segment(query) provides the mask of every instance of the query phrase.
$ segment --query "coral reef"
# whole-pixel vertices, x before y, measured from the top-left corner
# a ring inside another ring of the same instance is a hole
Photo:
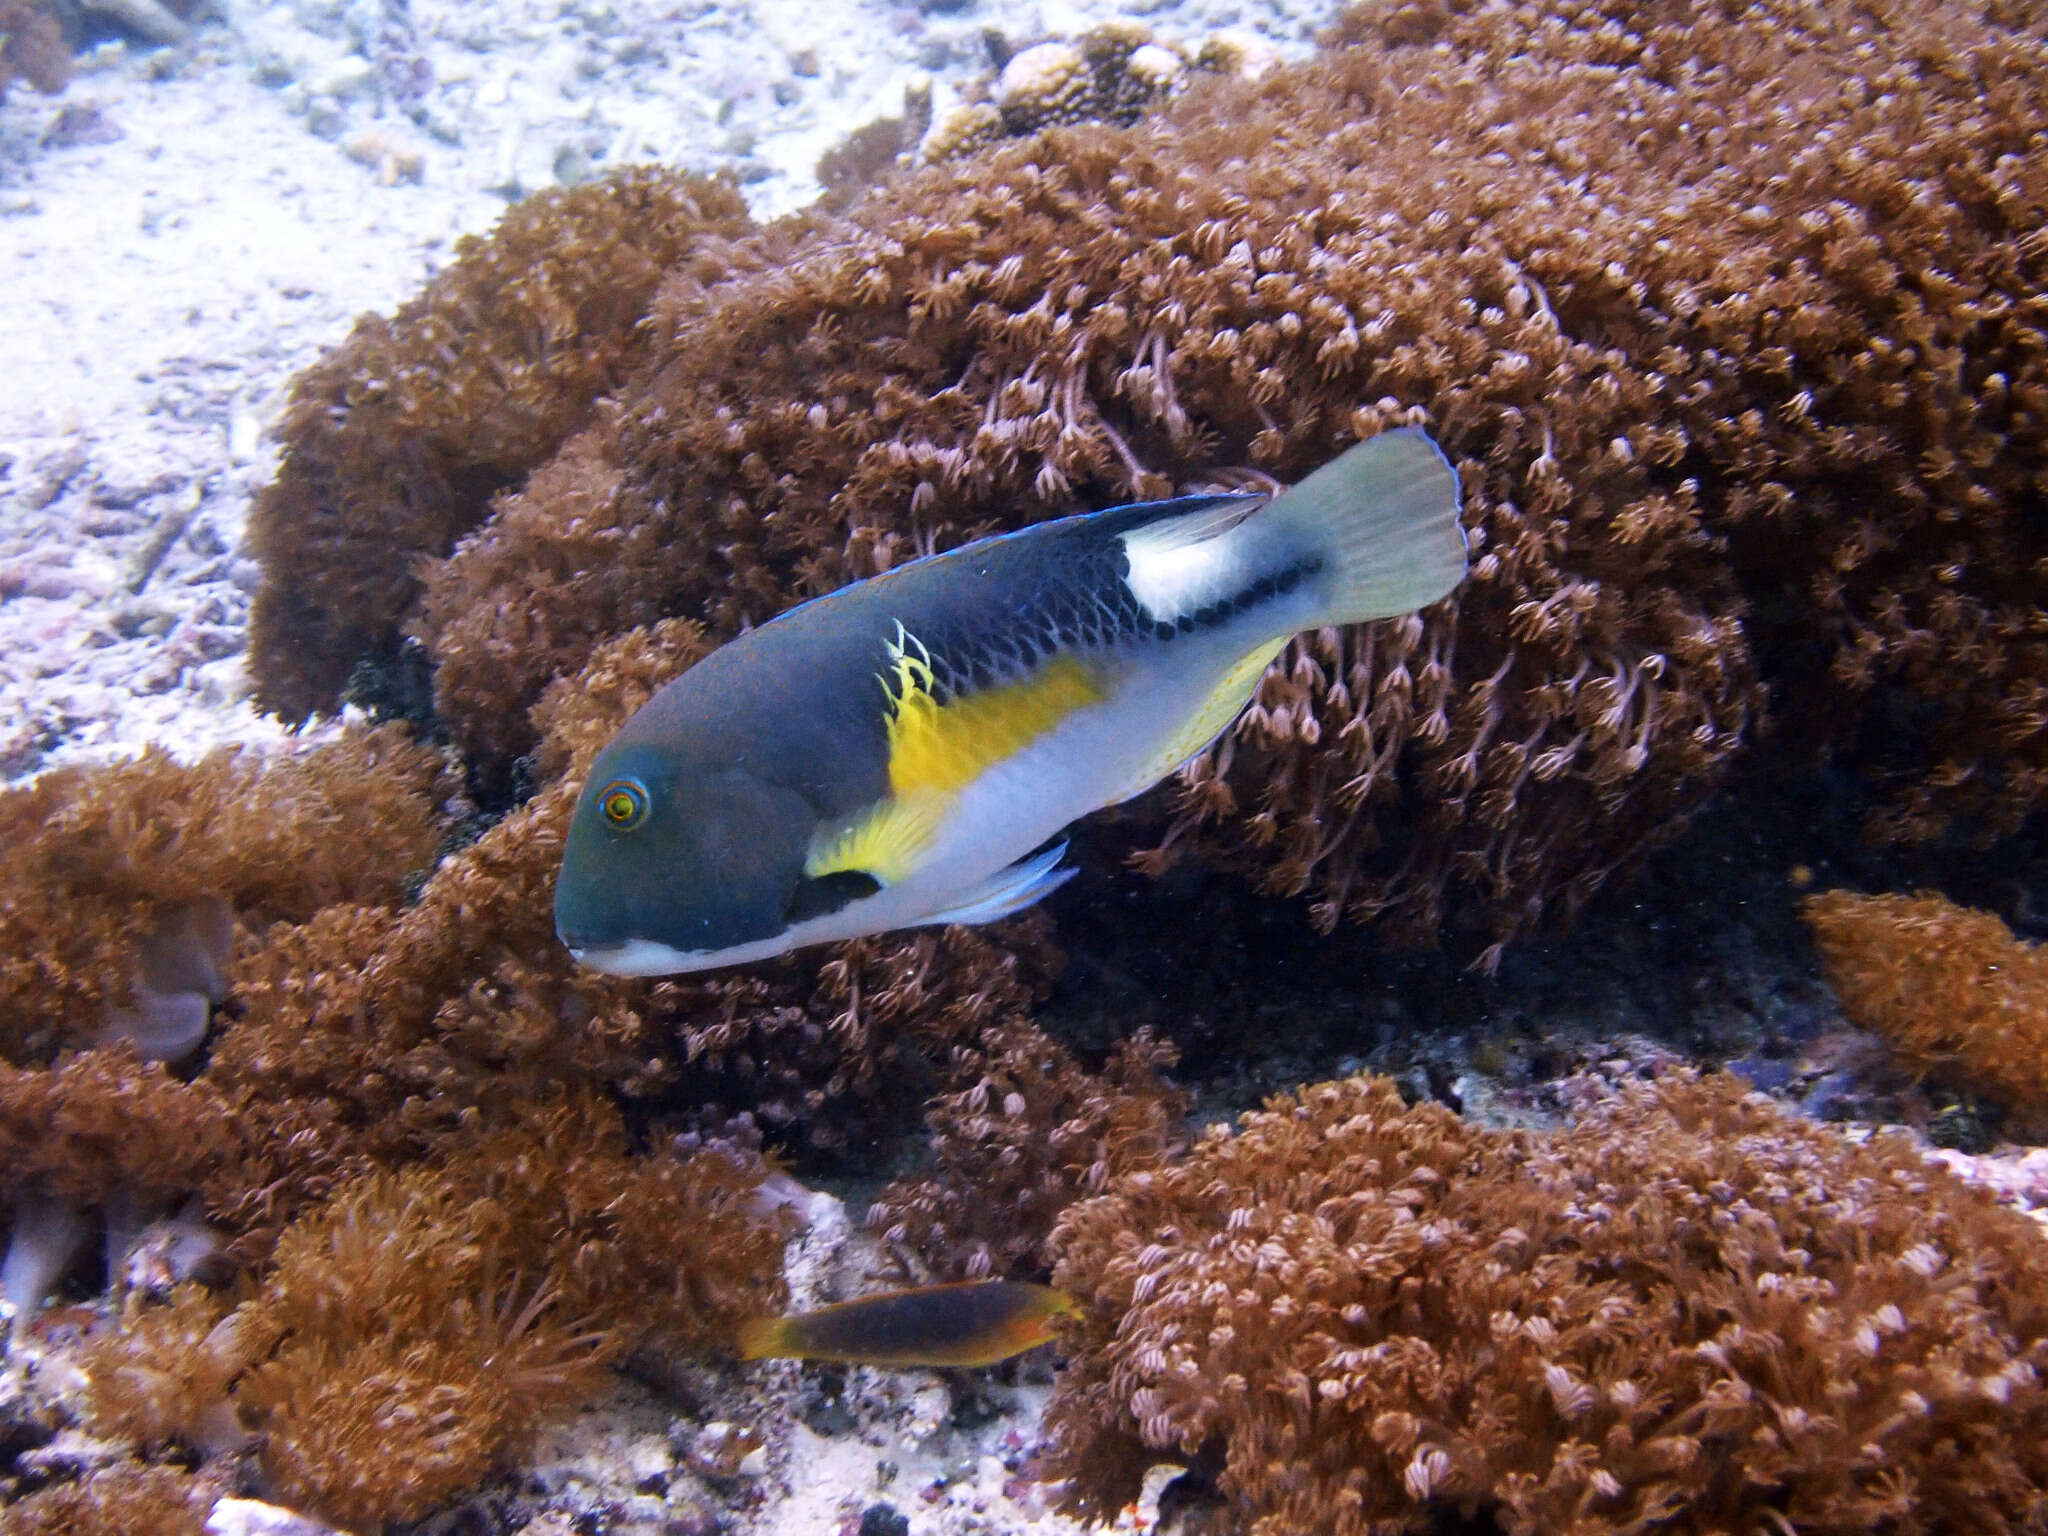
[[[1039,918],[1024,917],[991,931],[961,929],[886,936],[757,968],[638,982],[577,970],[553,934],[551,887],[582,767],[653,690],[697,654],[702,640],[689,624],[673,623],[625,637],[551,692],[536,713],[548,735],[538,756],[541,792],[438,868],[405,910],[336,902],[295,927],[278,929],[236,970],[237,1023],[216,1042],[205,1078],[233,1102],[244,1153],[206,1188],[210,1206],[255,1257],[283,1224],[345,1177],[466,1146],[511,1103],[548,1097],[561,1083],[590,1082],[642,1105],[670,1102],[699,1121],[750,1110],[776,1133],[826,1147],[860,1139],[865,1105],[914,1106],[916,1076],[884,1070],[921,1050],[939,1055],[989,1022],[1028,1007],[1056,963]]]
[[[1128,124],[1181,83],[1187,69],[1181,54],[1155,41],[1148,27],[1131,19],[1116,19],[1091,28],[1072,43],[1056,41],[1037,44],[1014,55],[1004,65],[991,92],[1005,135],[1025,135],[1048,126],[1094,121]]]
[[[1546,1138],[1478,1130],[1436,1105],[1405,1106],[1389,1082],[1358,1079],[1310,1087],[1206,1135],[1183,1162],[1129,1171],[1067,1213],[1055,1233],[1056,1280],[1083,1308],[1051,1409],[1050,1467],[1076,1510],[1104,1516],[1135,1495],[1145,1468],[1165,1453],[1207,1469],[1228,1501],[1222,1528],[1277,1536],[1430,1530],[1461,1513],[1515,1532],[1782,1528],[1817,1532],[2033,1529],[2048,1498],[2048,1249],[2033,1222],[1927,1164],[1904,1139],[1857,1144],[1792,1118],[1731,1080],[1672,1078],[1589,1108],[1571,1131]]]
[[[144,1205],[169,1205],[193,1191],[227,1158],[232,1139],[226,1103],[208,1081],[180,1082],[159,1063],[141,1059],[130,1044],[124,1042],[68,1056],[50,1069],[21,1069],[0,1064],[0,1163],[7,1171],[0,1183],[10,1199],[27,1189],[86,1206],[97,1206],[115,1194]]]
[[[209,1007],[225,996],[233,923],[253,932],[274,921],[301,921],[337,901],[386,906],[402,899],[406,877],[427,865],[442,834],[441,803],[450,790],[441,760],[393,728],[351,732],[318,750],[272,757],[227,749],[185,765],[159,749],[101,768],[57,768],[24,787],[0,791],[0,840],[9,850],[0,889],[0,1056],[19,1065],[47,1064],[57,1049],[120,1038],[196,1045]]]
[[[862,125],[819,157],[814,170],[822,191],[817,207],[838,211],[897,168],[909,164],[907,151],[917,145],[930,128],[932,115],[932,81],[927,77],[918,77],[905,86],[905,106],[902,115],[881,118]]]
[[[85,1481],[56,1484],[0,1511],[0,1536],[205,1536],[212,1493],[202,1490],[192,1478],[166,1467],[127,1463],[100,1470]]]
[[[960,102],[929,124],[917,146],[918,158],[928,164],[971,154],[1005,138],[1028,135],[1049,126],[1099,122],[1127,125],[1187,87],[1197,70],[1255,79],[1275,63],[1268,47],[1250,37],[1218,35],[1191,50],[1155,37],[1146,25],[1129,17],[1101,22],[1071,41],[1057,39],[1039,42],[1007,57],[993,80],[969,83]]]
[[[1938,894],[1868,896],[1836,889],[1808,897],[1802,906],[1845,1012],[1853,1022],[1885,1038],[1913,1069],[1939,1074],[2042,1122],[2048,1122],[2048,949],[2020,941],[1995,914],[1959,907]]]
[[[280,1498],[355,1527],[421,1516],[479,1478],[544,1415],[591,1392],[605,1365],[650,1336],[671,1347],[725,1345],[742,1319],[783,1302],[779,1262],[790,1219],[777,1205],[752,1198],[768,1168],[758,1159],[710,1149],[687,1156],[630,1157],[618,1115],[592,1098],[529,1109],[520,1128],[481,1137],[456,1164],[366,1175],[285,1231],[259,1292],[235,1307],[188,1286],[167,1307],[142,1310],[88,1353],[94,1419],[100,1429],[148,1444],[175,1440],[207,1450],[234,1443],[238,1424],[259,1435],[263,1478]]]
[[[408,744],[395,728],[350,732],[323,748],[271,758],[225,750],[186,765],[157,750],[104,768],[62,768],[0,796],[0,832],[10,852],[0,890],[0,1205],[10,1218],[2,1291],[15,1306],[34,1308],[91,1236],[88,1212],[103,1213],[111,1264],[136,1227],[242,1162],[247,1123],[233,1115],[230,1096],[211,1080],[180,1081],[155,1063],[187,1057],[205,1041],[218,1005],[227,1002],[238,927],[248,945],[270,923],[305,918],[339,900],[381,911],[402,897],[407,874],[427,864],[441,835],[439,800],[447,788],[439,755]]]
[[[69,54],[55,7],[47,0],[0,0],[0,100],[4,100],[9,86],[18,79],[44,94],[60,91],[69,79]]]
[[[827,206],[841,206],[878,181],[899,164],[909,132],[904,117],[887,117],[865,124],[820,156],[816,166],[817,179],[824,190],[821,202]],[[929,107],[928,90],[923,99]]]
[[[926,1109],[934,1170],[922,1178],[898,1181],[881,1192],[867,1220],[894,1248],[911,1250],[933,1273],[948,1278],[1044,1276],[1053,1262],[1047,1241],[1061,1212],[1085,1194],[1098,1193],[1120,1172],[1166,1159],[1185,1147],[1181,1126],[1190,1100],[1161,1076],[1175,1059],[1174,1047],[1143,1030],[1116,1046],[1100,1074],[1089,1074],[1064,1047],[1030,1023],[1015,1019],[985,1030],[972,1045],[954,1047],[950,1091],[934,1097]]]
[[[1443,439],[1465,476],[1475,571],[1458,598],[1414,619],[1297,639],[1231,735],[1189,772],[1155,864],[1187,847],[1313,900],[1318,923],[1385,914],[1395,935],[1432,937],[1455,903],[1497,945],[1583,899],[1720,783],[1774,695],[1789,715],[1828,722],[1797,748],[1861,752],[1886,798],[1875,829],[1896,837],[2007,830],[2037,802],[2048,763],[2047,646],[2026,596],[2042,579],[2038,506],[2048,368],[2041,313],[2043,61],[2035,25],[2001,0],[1845,19],[1819,0],[1778,0],[1763,12],[1645,12],[1616,0],[1358,9],[1318,60],[1249,82],[1213,79],[1131,127],[1054,128],[930,167],[833,216],[811,215],[698,254],[652,300],[647,355],[607,408],[430,572],[410,621],[437,667],[437,706],[467,751],[503,761],[532,744],[518,709],[610,635],[677,613],[723,638],[801,598],[963,539],[1070,509],[1227,480],[1229,465],[1296,477],[1355,437],[1418,420]],[[341,520],[329,564],[393,542],[389,519]],[[377,599],[394,613],[411,603],[410,579]]]
[[[733,1110],[819,1144],[861,1133],[869,1109],[906,1121],[923,1076],[906,1067],[1028,1007],[1054,963],[1037,922],[884,939],[746,974],[629,982],[577,971],[553,937],[550,889],[576,779],[623,718],[702,647],[694,626],[671,622],[611,643],[539,705],[538,794],[471,843],[435,858],[441,761],[383,726],[302,756],[215,759],[184,769],[160,757],[51,776],[7,804],[26,833],[29,804],[48,814],[21,861],[43,877],[8,909],[29,959],[55,956],[60,895],[118,912],[154,889],[179,913],[207,894],[238,922],[216,1027],[195,1075],[181,1082],[126,1039],[77,1051],[42,1041],[42,1055],[0,1077],[0,1148],[13,1230],[6,1275],[21,1307],[37,1304],[104,1209],[108,1241],[195,1193],[242,1277],[228,1293],[185,1288],[153,1306],[169,1277],[129,1291],[123,1330],[92,1351],[99,1424],[139,1444],[206,1458],[252,1445],[267,1487],[356,1526],[419,1515],[485,1475],[548,1410],[573,1399],[630,1349],[721,1347],[738,1318],[775,1308],[788,1217],[759,1154],[701,1134]]]
[[[1297,897],[1317,925],[1376,917],[1411,939],[1452,926],[1484,959],[1670,832],[1774,719],[1823,722],[1776,751],[1842,755],[1883,797],[1871,828],[1893,840],[2009,831],[2048,786],[2048,633],[2041,630],[2047,66],[2040,21],[2003,0],[1847,14],[1814,0],[1649,9],[1609,0],[1367,4],[1306,65],[1194,80],[1122,28],[1018,60],[993,143],[893,177],[863,198],[755,230],[731,187],[644,171],[521,205],[394,318],[369,321],[301,382],[256,535],[266,573],[254,661],[269,706],[301,719],[416,642],[472,783],[521,783],[525,799],[487,828],[454,791],[449,762],[386,726],[311,753],[61,770],[0,799],[0,1193],[11,1228],[5,1288],[33,1307],[97,1225],[116,1239],[165,1209],[214,1224],[237,1273],[213,1291],[145,1277],[89,1356],[97,1428],[356,1527],[428,1515],[639,1346],[701,1351],[776,1298],[784,1193],[736,1123],[822,1161],[897,1135],[929,1093],[932,1172],[884,1191],[873,1220],[910,1259],[945,1274],[1052,1274],[1082,1305],[1053,1409],[1052,1468],[1081,1512],[1119,1509],[1162,1456],[1215,1483],[1221,1527],[1283,1533],[1424,1529],[1471,1517],[1511,1530],[2025,1526],[2048,1518],[2048,1262],[2036,1224],[1883,1138],[1855,1145],[1712,1079],[1629,1089],[1554,1136],[1488,1131],[1363,1080],[1309,1088],[1186,1147],[1170,1048],[1141,1032],[1094,1070],[1029,1020],[1060,964],[1046,918],[877,938],[741,970],[641,981],[577,972],[553,937],[549,895],[574,786],[619,721],[706,648],[800,599],[962,540],[1090,504],[1298,476],[1359,436],[1418,421],[1447,443],[1464,478],[1475,568],[1458,596],[1408,620],[1297,638],[1234,730],[1165,793],[1089,829],[1090,847],[1162,875],[1185,853]],[[94,1498],[191,1502],[178,1474],[125,1468],[24,1500],[10,1521],[86,1521]],[[1968,940],[1941,961],[1949,1013],[1988,1036],[2000,1008]],[[1254,1003],[1194,1031],[1257,1028]]]
[[[248,541],[267,572],[252,614],[251,666],[262,705],[295,721],[335,707],[352,670],[362,659],[388,656],[416,591],[414,561],[443,554],[485,514],[492,495],[519,482],[589,418],[598,397],[619,382],[645,348],[637,327],[657,283],[705,237],[735,234],[751,223],[734,187],[653,167],[629,170],[585,186],[541,192],[512,208],[486,240],[465,236],[452,263],[392,318],[364,317],[349,338],[296,380],[283,427],[284,462],[252,513]]]

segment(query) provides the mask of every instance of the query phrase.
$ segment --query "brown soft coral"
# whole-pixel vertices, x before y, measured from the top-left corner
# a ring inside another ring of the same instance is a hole
[[[1235,463],[1290,478],[1389,424],[1425,421],[1461,464],[1475,549],[1473,576],[1454,602],[1405,621],[1300,637],[1270,672],[1245,720],[1187,776],[1175,838],[1314,899],[1318,922],[1387,912],[1401,933],[1431,935],[1453,899],[1471,899],[1499,940],[1578,903],[1721,779],[1764,703],[1760,667],[1800,706],[1827,697],[1819,748],[1855,743],[1869,702],[1903,698],[1924,728],[1892,733],[1884,762],[1911,833],[1940,807],[1999,831],[2036,802],[2048,760],[2048,639],[2029,627],[2048,392],[2041,156],[2048,68],[2028,27],[2002,7],[1896,6],[1881,27],[1810,0],[1778,0],[1763,12],[1648,15],[1620,1],[1544,0],[1443,11],[1362,9],[1324,59],[1247,84],[1211,81],[1139,128],[1053,130],[923,172],[847,212],[772,228],[723,252],[715,273],[678,269],[652,306],[653,349],[617,401],[430,575],[416,627],[438,665],[438,702],[460,741],[487,757],[526,749],[516,709],[608,635],[678,612],[725,637],[798,599],[969,537],[1069,509],[1201,483]]]
[[[164,1308],[143,1311],[89,1353],[95,1421],[105,1430],[142,1441],[218,1446],[237,1420],[259,1434],[263,1475],[280,1497],[358,1527],[420,1516],[479,1479],[541,1418],[593,1390],[605,1365],[646,1339],[672,1347],[724,1346],[741,1318],[781,1304],[780,1257],[788,1219],[756,1194],[768,1167],[757,1158],[718,1149],[679,1156],[631,1156],[616,1112],[589,1097],[519,1107],[516,1127],[479,1138],[454,1162],[366,1176],[284,1232],[262,1287],[235,1309],[188,1288]]]
[[[1941,1074],[2039,1120],[2048,1118],[2048,949],[2020,941],[1995,914],[1960,907],[1937,894],[1866,896],[1840,889],[1809,896],[1801,907],[1826,962],[1827,973],[1851,1021],[1886,1038],[1914,1068]]]
[[[508,1100],[540,1098],[565,1081],[647,1086],[664,1075],[636,999],[645,989],[574,970],[552,932],[551,884],[574,787],[555,779],[537,798],[438,865],[407,908],[338,899],[297,923],[276,925],[238,962],[234,977],[235,1018],[215,1043],[204,1079],[230,1100],[239,1132],[239,1154],[207,1186],[208,1205],[236,1233],[243,1258],[263,1256],[281,1227],[342,1182],[376,1168],[402,1166],[467,1142],[496,1125]],[[613,646],[550,711],[549,773],[575,768],[682,658],[693,654],[687,626]]]
[[[60,91],[68,81],[70,72],[69,55],[55,6],[48,0],[0,0],[0,100],[4,100],[10,84],[18,78],[45,95]]]
[[[204,1536],[215,1493],[171,1468],[125,1463],[97,1470],[87,1480],[46,1488],[0,1511],[0,1536]]]
[[[334,902],[389,904],[402,899],[406,879],[426,866],[440,837],[444,766],[436,754],[409,744],[395,728],[355,731],[313,750],[269,756],[227,749],[187,765],[154,748],[129,762],[54,769],[29,786],[0,792],[0,844],[8,848],[0,889],[0,1057],[18,1063],[46,1063],[58,1048],[120,1037],[148,1038],[157,1024],[175,1025],[184,994],[192,994],[202,1030],[206,1005],[224,997],[233,921],[254,929],[276,920],[302,920]]]
[[[397,903],[409,876],[429,862],[441,833],[438,800],[447,788],[442,760],[387,729],[351,732],[315,750],[269,756],[223,751],[186,765],[155,749],[132,761],[55,771],[0,797],[0,837],[10,852],[0,883],[0,1206],[10,1218],[4,1286],[15,1305],[34,1308],[90,1236],[89,1211],[105,1213],[111,1260],[127,1229],[248,1165],[260,1126],[214,1078],[180,1082],[156,1063],[196,1052],[229,994],[238,923],[246,950],[266,924],[309,916],[334,902]]]
[[[1161,1075],[1177,1058],[1173,1046],[1143,1031],[1116,1046],[1099,1074],[1088,1073],[1063,1046],[1026,1021],[1012,1020],[985,1031],[974,1044],[953,1049],[952,1090],[933,1099],[926,1113],[936,1168],[927,1177],[894,1183],[882,1192],[867,1219],[890,1243],[913,1249],[932,1269],[949,1278],[1043,1276],[1052,1263],[1047,1241],[1060,1214],[1081,1196],[1102,1191],[1116,1175],[1180,1152],[1189,1097]]]
[[[25,1191],[51,1194],[74,1205],[96,1206],[116,1195],[144,1207],[171,1205],[195,1191],[230,1155],[235,1133],[222,1095],[207,1081],[181,1082],[126,1042],[70,1055],[49,1069],[0,1067],[0,1207]]]
[[[683,1070],[730,1110],[751,1110],[776,1131],[839,1148],[862,1135],[864,1107],[909,1113],[913,1090],[886,1069],[920,1048],[936,1051],[1025,1004],[1044,986],[1042,923],[1010,924],[1008,945],[966,929],[872,939],[750,970],[646,983],[576,971],[552,934],[549,889],[573,794],[556,785],[446,864],[406,913],[339,907],[273,939],[241,969],[237,992],[246,1012],[218,1041],[207,1076],[235,1105],[245,1154],[209,1184],[209,1202],[253,1256],[281,1223],[349,1174],[468,1143],[510,1094],[538,1094],[555,1081],[597,1081],[649,1103]]]
[[[1068,1213],[1055,1233],[1056,1279],[1084,1309],[1052,1407],[1052,1466],[1075,1509],[1105,1515],[1135,1494],[1145,1467],[1165,1452],[1214,1469],[1235,1529],[1273,1536],[1433,1530],[1462,1511],[1516,1532],[1720,1531],[1775,1526],[1813,1532],[2035,1529],[2048,1508],[2048,1247],[2032,1222],[1930,1166],[1904,1141],[1857,1143],[1794,1119],[1726,1078],[1631,1088],[1550,1138],[1478,1130],[1434,1105],[1406,1108],[1390,1083],[1357,1079],[1304,1089],[1205,1137],[1183,1163],[1131,1172]]]
[[[389,654],[417,590],[413,567],[420,557],[444,555],[483,516],[494,493],[518,483],[589,419],[599,396],[619,383],[645,348],[640,323],[657,281],[699,241],[750,228],[744,204],[731,185],[650,167],[630,170],[584,186],[540,193],[511,208],[488,238],[464,237],[454,261],[392,318],[364,317],[348,340],[297,379],[282,431],[285,462],[251,514],[250,543],[267,572],[252,615],[251,665],[261,703],[293,720],[334,707],[356,662]]]

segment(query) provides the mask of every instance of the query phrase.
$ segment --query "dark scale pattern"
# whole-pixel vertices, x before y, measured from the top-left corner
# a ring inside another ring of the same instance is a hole
[[[1167,624],[1154,621],[1128,584],[1128,556],[1120,537],[1134,528],[1204,510],[1232,497],[1199,496],[1141,505],[1080,519],[1038,541],[1001,539],[975,553],[976,566],[997,566],[996,586],[1005,596],[991,603],[987,589],[975,594],[973,606],[948,606],[911,627],[928,649],[939,701],[1018,680],[1061,651],[1105,650],[1140,640],[1165,641],[1233,620],[1258,604],[1290,592],[1323,568],[1316,556],[1265,576],[1244,590]],[[1029,564],[1001,570],[1029,548]]]
[[[1324,568],[1320,557],[1306,559],[1265,576],[1242,591],[1167,623],[1152,620],[1125,580],[1129,562],[1118,551],[1116,576],[1106,592],[1086,590],[1076,584],[1045,590],[1001,635],[978,631],[920,636],[930,648],[935,694],[941,701],[1024,677],[1052,655],[1065,650],[1101,650],[1146,638],[1161,642],[1226,624],[1261,604],[1290,593]]]
[[[1260,604],[1292,592],[1305,580],[1320,572],[1325,564],[1320,556],[1299,561],[1279,572],[1269,574],[1232,597],[1209,604],[1191,614],[1182,615],[1173,623],[1160,622],[1152,625],[1154,637],[1162,641],[1220,625],[1245,613]]]

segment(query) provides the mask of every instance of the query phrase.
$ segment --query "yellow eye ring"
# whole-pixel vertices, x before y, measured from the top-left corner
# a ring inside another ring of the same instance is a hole
[[[635,779],[617,779],[607,783],[596,798],[599,809],[608,824],[620,831],[632,830],[644,821],[650,809],[649,797],[644,786]]]

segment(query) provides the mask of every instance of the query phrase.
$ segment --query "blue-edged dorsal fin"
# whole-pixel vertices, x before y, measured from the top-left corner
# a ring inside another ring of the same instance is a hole
[[[1036,903],[1074,875],[1077,870],[1055,868],[1067,847],[1065,840],[1002,869],[978,885],[960,894],[953,904],[920,920],[920,925],[981,924],[1009,916]]]

